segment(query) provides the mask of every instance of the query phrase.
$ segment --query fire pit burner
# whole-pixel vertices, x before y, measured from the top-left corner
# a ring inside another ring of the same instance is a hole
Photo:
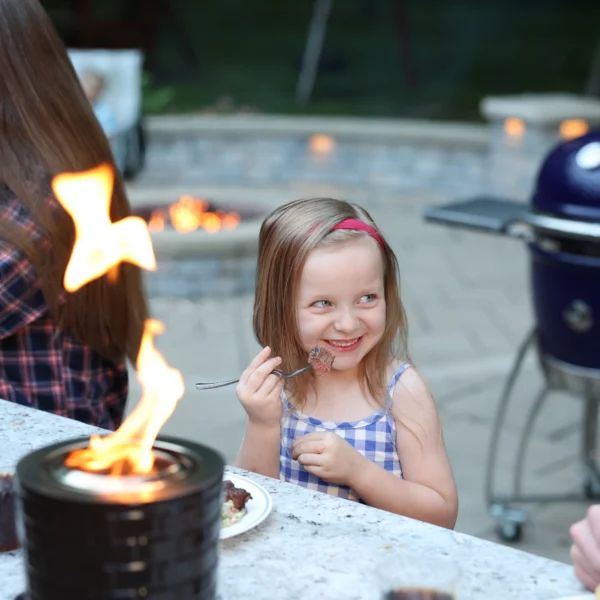
[[[188,194],[171,203],[147,204],[134,206],[133,213],[146,221],[151,232],[158,233],[171,229],[181,234],[187,234],[199,231],[214,233],[224,230],[231,230],[236,228],[242,220],[249,220],[261,218],[264,214],[264,209],[238,202],[216,202],[212,200],[197,198]]]
[[[94,473],[74,468],[69,468],[63,465],[67,454],[63,451],[48,460],[49,475],[58,482],[74,489],[90,491],[100,494],[147,491],[160,489],[168,484],[169,480],[177,476],[183,477],[190,468],[194,465],[192,457],[170,450],[155,449],[153,453],[155,458],[153,472],[142,475],[138,474],[117,476],[112,476],[108,473]],[[87,441],[79,447],[86,447]]]
[[[216,452],[204,446],[172,438],[158,438],[154,444],[155,468],[149,475],[111,476],[64,467],[65,458],[73,450],[87,446],[89,440],[70,440],[33,452],[21,460],[17,467],[18,518],[19,534],[24,548],[29,600],[114,600],[123,598],[161,600],[213,600],[216,595],[216,574],[222,493],[223,460]]]

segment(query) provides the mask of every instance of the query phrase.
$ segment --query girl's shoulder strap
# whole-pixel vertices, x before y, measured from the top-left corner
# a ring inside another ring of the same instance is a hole
[[[281,392],[280,398],[284,408],[284,414],[287,413],[292,410],[293,406],[288,398],[284,388]]]
[[[404,362],[399,365],[395,365],[395,370],[393,375],[388,386],[388,392],[386,402],[386,408],[391,409],[393,401],[393,396],[394,390],[398,381],[407,368],[411,368],[411,364],[408,362]]]

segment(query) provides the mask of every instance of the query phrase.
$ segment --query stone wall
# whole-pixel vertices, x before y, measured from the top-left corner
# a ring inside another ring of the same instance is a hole
[[[306,183],[321,183],[393,191],[438,190],[450,193],[467,193],[485,188],[487,128],[477,125],[374,120],[244,117],[163,117],[149,121],[149,145],[144,179],[148,184],[162,185],[174,180],[179,182],[258,186]],[[317,152],[310,146],[314,135],[331,137],[333,148],[330,152]]]

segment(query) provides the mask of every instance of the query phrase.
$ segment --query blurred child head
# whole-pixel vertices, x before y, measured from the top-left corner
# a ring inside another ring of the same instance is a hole
[[[103,76],[96,72],[88,70],[82,74],[80,78],[83,89],[90,103],[95,103],[101,96],[105,88],[105,80]]]

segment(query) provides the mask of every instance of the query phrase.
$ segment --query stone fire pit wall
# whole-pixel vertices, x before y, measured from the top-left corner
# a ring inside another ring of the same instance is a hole
[[[168,230],[151,234],[158,264],[158,271],[146,275],[147,288],[150,297],[180,297],[193,299],[208,296],[229,297],[253,292],[256,267],[258,232],[260,221],[251,221],[247,223],[242,222],[235,230],[224,230],[210,234],[203,231],[181,234],[173,230]]]
[[[196,198],[208,201],[210,206],[209,210],[222,210],[226,213],[237,213],[242,219],[234,229],[224,229],[211,233],[200,229],[186,233],[177,233],[168,219],[163,231],[150,231],[158,267],[157,271],[145,273],[147,287],[150,297],[175,297],[193,299],[209,296],[218,297],[228,297],[251,293],[254,288],[259,228],[263,219],[270,209],[258,201],[250,202],[247,197],[244,202],[237,199],[238,194],[228,194],[219,189],[204,190]],[[168,214],[168,206],[177,201],[183,196],[193,194],[198,191],[197,186],[190,185],[174,186],[160,186],[136,185],[127,190],[134,214],[148,220],[153,212],[159,208],[163,214]]]

